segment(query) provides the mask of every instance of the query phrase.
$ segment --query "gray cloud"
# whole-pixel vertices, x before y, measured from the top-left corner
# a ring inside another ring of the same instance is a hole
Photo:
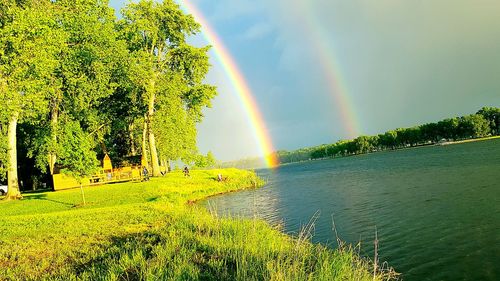
[[[397,0],[301,1],[312,9],[312,14],[302,13],[290,1],[272,1],[276,6],[267,10],[281,13],[274,17],[280,34],[279,43],[283,51],[283,64],[290,69],[302,72],[304,80],[314,81],[320,70],[317,66],[322,58],[316,56],[315,44],[304,29],[304,21],[310,20],[310,16],[322,26],[324,40],[339,61],[339,69],[343,76],[358,116],[366,133],[374,133],[400,126],[408,126],[449,116],[473,112],[481,105],[498,105],[500,101],[500,86],[498,78],[500,71],[500,19],[497,15],[500,10],[500,1],[401,1]],[[318,91],[325,93],[329,90],[324,87]],[[343,132],[337,132],[338,136],[342,136]],[[332,113],[332,121],[336,118]]]

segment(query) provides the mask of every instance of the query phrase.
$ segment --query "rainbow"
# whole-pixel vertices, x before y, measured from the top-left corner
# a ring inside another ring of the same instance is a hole
[[[312,42],[314,51],[318,57],[318,61],[320,64],[324,74],[326,82],[330,92],[333,97],[335,105],[339,111],[339,116],[345,129],[348,134],[348,138],[355,138],[362,132],[360,124],[356,117],[357,115],[349,94],[347,87],[340,70],[340,65],[336,58],[335,49],[328,44],[327,33],[324,27],[317,19],[318,17],[314,13],[312,5],[313,1],[305,0],[301,0],[299,7],[303,20],[304,26]]]
[[[271,168],[277,166],[279,163],[270,137],[264,121],[249,86],[230,53],[225,46],[223,42],[199,10],[191,3],[187,0],[179,0],[178,2],[181,7],[194,17],[196,21],[200,23],[202,27],[202,33],[206,40],[212,45],[212,49],[230,81],[237,95],[242,107],[246,113],[256,142],[261,154],[265,159],[266,165]]]

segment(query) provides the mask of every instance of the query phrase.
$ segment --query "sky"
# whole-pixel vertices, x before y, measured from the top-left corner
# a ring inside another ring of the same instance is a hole
[[[252,91],[276,150],[289,150],[333,142],[359,135],[370,135],[401,127],[407,127],[451,117],[474,113],[483,106],[500,106],[500,1],[494,0],[237,0],[192,0],[222,40],[233,57]],[[205,111],[205,119],[199,126],[198,142],[201,153],[212,151],[217,158],[224,161],[256,156],[260,153],[245,111],[239,102],[233,87],[219,61],[211,54],[212,67],[206,82],[217,86],[219,95],[213,100],[213,107]],[[192,43],[199,46],[209,44],[201,35],[190,39]],[[110,0],[111,6],[120,10],[128,1]]]

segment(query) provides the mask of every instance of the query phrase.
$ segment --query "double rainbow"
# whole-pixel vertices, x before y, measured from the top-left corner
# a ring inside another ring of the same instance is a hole
[[[315,1],[305,0],[299,0],[296,4],[301,16],[302,22],[307,31],[307,35],[311,40],[321,68],[330,93],[333,97],[335,105],[338,110],[338,115],[349,138],[354,138],[361,134],[361,127],[359,122],[356,117],[357,115],[355,109],[349,95],[345,80],[342,75],[340,69],[340,65],[336,57],[335,50],[335,46],[330,46],[328,37],[332,37],[318,19],[313,6]]]
[[[254,138],[262,156],[265,160],[267,167],[276,167],[279,163],[277,157],[274,151],[273,145],[264,121],[251,90],[236,63],[222,41],[200,11],[192,4],[187,0],[179,0],[179,5],[195,18],[202,26],[202,33],[206,40],[210,43],[215,54],[230,81],[247,116],[251,127],[253,131]]]

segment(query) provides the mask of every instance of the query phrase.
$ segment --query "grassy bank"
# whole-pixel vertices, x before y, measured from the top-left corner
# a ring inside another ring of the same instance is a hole
[[[212,216],[203,208],[186,202],[194,201],[216,194],[259,185],[260,181],[253,173],[239,170],[223,170],[223,174],[229,178],[224,182],[218,182],[214,179],[219,171],[192,171],[191,178],[184,178],[180,172],[173,173],[163,178],[155,178],[145,183],[127,183],[85,188],[87,206],[81,206],[81,197],[79,189],[52,193],[28,194],[23,201],[0,202],[0,280],[235,280],[373,280],[369,264],[359,259],[349,250],[335,251],[284,235],[263,222],[255,220],[222,219]],[[379,274],[375,280],[385,280],[389,277]]]
[[[489,140],[500,139],[500,136],[488,136],[490,137],[486,137],[470,139],[456,141],[452,141],[445,143],[448,144],[459,144],[472,142],[476,142]]]

